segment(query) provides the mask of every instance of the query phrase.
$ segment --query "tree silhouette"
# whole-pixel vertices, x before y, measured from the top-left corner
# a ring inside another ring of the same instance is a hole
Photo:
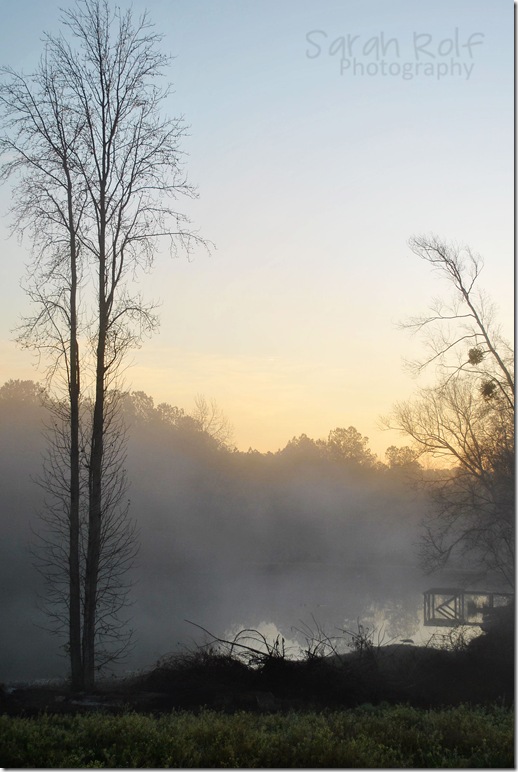
[[[68,621],[68,642],[73,687],[90,688],[106,655],[98,656],[99,637],[112,635],[119,628],[115,618],[103,610],[106,599],[112,592],[112,611],[127,592],[118,579],[128,566],[128,559],[115,561],[114,573],[107,572],[107,556],[118,554],[128,525],[124,515],[124,436],[117,418],[119,378],[125,355],[157,327],[156,305],[144,302],[131,283],[137,271],[151,269],[158,240],[167,240],[171,250],[191,250],[202,241],[173,203],[179,195],[195,196],[182,171],[180,145],[185,129],[182,120],[161,117],[161,106],[171,91],[158,85],[170,60],[160,52],[160,36],[153,31],[146,13],[138,19],[103,0],[79,0],[72,9],[63,11],[61,35],[46,35],[44,53],[35,74],[28,76],[3,68],[0,95],[3,129],[0,147],[4,154],[3,179],[16,179],[13,227],[31,238],[35,256],[26,288],[36,310],[20,329],[20,341],[46,360],[48,381],[59,391],[52,401],[55,411],[54,436],[50,438],[49,453],[56,463],[59,491],[55,490],[50,466],[44,478],[52,491],[54,520],[61,517],[63,526],[54,531],[60,545],[67,539],[62,565],[69,587],[57,598]]]
[[[446,243],[435,236],[413,238],[410,243],[412,250],[448,280],[454,291],[452,302],[435,301],[430,313],[403,323],[403,327],[424,334],[428,352],[424,360],[413,365],[417,373],[433,365],[437,367],[438,380],[435,386],[420,389],[416,399],[396,405],[392,418],[387,423],[413,439],[416,451],[446,462],[447,467],[430,488],[434,507],[426,520],[421,556],[425,568],[432,570],[443,566],[454,556],[464,556],[471,564],[499,574],[506,584],[514,585],[514,378],[512,369],[513,353],[511,347],[502,337],[496,323],[494,309],[487,296],[476,286],[483,266],[482,260],[469,249]]]

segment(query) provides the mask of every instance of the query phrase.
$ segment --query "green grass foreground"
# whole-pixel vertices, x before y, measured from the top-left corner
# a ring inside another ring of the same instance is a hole
[[[197,713],[177,712],[159,717],[134,713],[116,716],[97,714],[67,716],[45,715],[35,718],[0,716],[0,763],[2,767],[88,768],[349,768],[514,768],[514,713],[501,707],[477,708],[463,706],[441,710],[423,710],[405,706],[364,705],[353,710],[318,713],[291,713],[284,715],[261,715],[242,712],[230,715],[209,711]]]

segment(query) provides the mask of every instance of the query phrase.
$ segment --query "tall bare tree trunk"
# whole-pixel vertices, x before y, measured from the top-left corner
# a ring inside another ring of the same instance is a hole
[[[95,681],[95,647],[99,564],[101,549],[102,489],[103,456],[105,428],[105,398],[106,394],[105,375],[105,366],[107,327],[107,315],[105,266],[104,231],[102,227],[99,238],[101,244],[99,262],[99,285],[98,289],[99,320],[96,356],[96,379],[94,408],[92,425],[89,479],[89,496],[88,519],[89,525],[85,585],[85,600],[83,634],[83,669],[86,688],[92,688]]]
[[[80,373],[78,335],[77,300],[78,283],[77,270],[77,258],[78,254],[75,230],[71,226],[70,233],[70,272],[71,276],[70,297],[70,363],[69,386],[70,412],[70,502],[69,525],[69,652],[71,671],[71,686],[75,691],[84,687],[82,667],[81,642],[80,546],[80,453],[79,448],[80,414]],[[71,192],[69,185],[68,202],[69,222],[74,223],[74,216]]]

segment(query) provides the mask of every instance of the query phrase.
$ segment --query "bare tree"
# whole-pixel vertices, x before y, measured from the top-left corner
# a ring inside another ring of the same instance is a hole
[[[435,301],[430,315],[413,319],[402,326],[418,332],[425,331],[429,355],[414,366],[416,373],[435,363],[439,382],[434,386],[420,389],[416,400],[397,404],[387,424],[413,439],[416,451],[447,463],[432,485],[433,508],[426,521],[421,557],[426,569],[433,570],[443,565],[454,556],[462,556],[480,567],[499,573],[506,583],[514,584],[514,380],[512,368],[513,354],[511,347],[502,337],[496,324],[494,310],[487,297],[476,286],[483,262],[467,248],[460,249],[433,236],[412,239],[410,245],[414,252],[444,275],[453,286],[455,295],[451,304]]]
[[[14,228],[23,235],[28,231],[34,249],[26,290],[35,310],[33,316],[25,319],[19,330],[18,340],[22,346],[35,349],[39,355],[46,355],[48,383],[58,375],[67,397],[67,483],[60,496],[66,491],[67,503],[61,502],[66,513],[68,552],[68,640],[72,682],[75,687],[81,686],[81,618],[79,541],[80,471],[79,450],[80,372],[78,291],[81,279],[79,232],[84,209],[79,182],[74,174],[71,148],[79,133],[79,123],[65,97],[65,90],[55,63],[44,55],[36,72],[27,78],[5,67],[0,88],[0,104],[3,112],[4,130],[0,144],[5,160],[0,173],[2,181],[18,174],[19,179],[12,208]],[[58,447],[65,448],[56,435],[52,440],[50,455],[54,456]],[[57,410],[56,421],[63,420],[62,404]]]
[[[498,391],[510,408],[514,410],[514,382],[513,367],[514,353],[496,323],[494,306],[486,295],[476,284],[483,268],[483,259],[468,247],[459,247],[433,235],[413,237],[408,244],[416,255],[427,262],[453,286],[454,293],[450,303],[435,299],[429,314],[413,318],[402,323],[402,327],[425,335],[425,339],[429,353],[422,361],[413,363],[413,368],[418,374],[432,364],[436,364],[443,375],[450,378],[462,372],[476,375],[483,396],[489,397]]]
[[[514,584],[514,435],[507,411],[500,411],[481,397],[472,378],[464,379],[455,378],[434,388],[422,389],[417,399],[395,406],[393,425],[415,441],[415,447],[432,457],[450,462],[427,483],[432,506],[424,522],[425,528],[420,554],[424,567],[430,571],[443,567],[450,560],[464,560],[497,574],[508,584]]]
[[[182,119],[163,118],[159,111],[170,90],[156,85],[170,61],[159,51],[160,37],[152,29],[146,14],[138,19],[103,0],[79,0],[71,10],[63,11],[64,34],[45,37],[45,53],[35,74],[29,77],[4,68],[0,96],[4,130],[1,147],[4,152],[3,178],[17,177],[14,227],[23,233],[28,229],[35,249],[35,281],[27,290],[38,311],[24,323],[20,340],[48,357],[49,376],[64,375],[67,398],[67,415],[62,417],[67,428],[67,505],[62,501],[61,512],[68,529],[69,639],[73,685],[92,686],[99,661],[95,651],[99,635],[117,627],[113,614],[100,611],[108,596],[116,597],[114,573],[108,569],[109,544],[117,542],[126,527],[124,518],[106,513],[119,511],[123,492],[121,467],[114,462],[124,447],[109,436],[115,420],[109,391],[115,391],[125,354],[156,328],[155,306],[131,291],[131,280],[138,270],[150,270],[159,238],[168,240],[171,249],[183,248],[189,253],[197,243],[204,243],[172,203],[180,195],[195,196],[182,171],[179,144],[185,130]],[[86,505],[85,552],[81,554],[80,511]],[[81,401],[91,405],[91,420],[80,426]],[[120,577],[127,564],[126,556],[117,562]],[[91,371],[93,387],[85,390],[85,378]],[[81,336],[85,342],[83,356],[78,355]],[[81,487],[81,477],[87,473],[86,493]],[[126,547],[116,554],[128,555]]]
[[[195,407],[190,416],[199,424],[202,431],[208,434],[216,441],[219,446],[227,446],[232,442],[233,434],[233,428],[228,418],[221,409],[214,398],[209,400],[202,394],[195,395]]]

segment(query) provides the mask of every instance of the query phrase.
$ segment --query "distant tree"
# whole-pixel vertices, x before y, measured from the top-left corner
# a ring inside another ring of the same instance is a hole
[[[368,437],[363,436],[353,426],[346,428],[337,428],[329,432],[327,442],[325,445],[327,455],[332,459],[338,461],[349,461],[366,467],[373,466],[377,459],[368,447]]]
[[[159,51],[160,36],[152,31],[146,13],[135,23],[133,16],[104,0],[80,0],[62,16],[65,35],[45,37],[45,51],[36,72],[29,77],[4,67],[0,87],[0,106],[3,130],[0,147],[4,154],[3,180],[15,176],[14,227],[32,238],[35,260],[27,290],[36,310],[21,329],[20,340],[46,358],[49,383],[61,382],[61,393],[54,400],[56,433],[50,452],[63,441],[65,450],[58,455],[67,472],[56,472],[67,493],[61,497],[61,514],[67,525],[58,536],[63,540],[68,533],[68,598],[63,607],[69,621],[68,646],[74,688],[92,688],[100,661],[96,654],[99,635],[110,627],[101,609],[103,594],[101,585],[107,534],[116,541],[126,526],[118,515],[108,527],[107,508],[123,501],[116,495],[123,477],[123,447],[114,436],[116,401],[111,398],[120,387],[118,380],[125,354],[156,328],[155,305],[143,301],[130,282],[138,271],[151,269],[158,239],[166,239],[174,252],[179,246],[188,252],[202,241],[172,202],[180,195],[195,196],[181,169],[179,143],[185,129],[181,120],[162,118],[159,110],[170,89],[160,89],[158,82],[170,60]],[[115,447],[119,454],[118,470],[115,475]],[[123,560],[116,565],[122,571],[128,564]],[[118,583],[111,579],[114,595]]]
[[[0,401],[8,403],[16,402],[24,404],[41,405],[45,395],[44,389],[38,384],[30,380],[11,379],[0,386]]]
[[[323,458],[323,451],[320,443],[310,438],[305,434],[301,434],[300,436],[292,438],[280,452],[282,455],[301,460],[305,459],[310,461]]]
[[[185,421],[188,417],[186,414],[184,409],[173,406],[167,403],[159,403],[156,408],[156,413],[160,421],[172,426],[177,426]]]
[[[322,439],[314,440],[303,434],[298,437],[293,437],[280,453],[285,456],[300,461],[308,461],[321,463],[332,462],[345,463],[353,463],[368,468],[374,468],[377,462],[375,456],[368,447],[368,438],[361,435],[353,426],[346,428],[337,428],[330,431],[326,440]]]
[[[388,447],[385,453],[387,464],[390,469],[403,469],[416,471],[420,469],[420,465],[418,460],[419,454],[417,450],[408,446],[398,447],[393,445]]]
[[[22,427],[39,427],[38,439],[42,439],[44,424],[47,414],[46,408],[47,396],[44,389],[38,384],[32,381],[11,379],[0,387],[0,409],[1,413],[0,424],[5,445],[14,447],[17,441],[17,434],[21,437],[25,436]],[[45,443],[32,442],[34,450],[38,446],[38,453],[41,457],[41,449]]]
[[[144,392],[140,391],[124,392],[121,396],[121,403],[123,407],[126,423],[130,426],[135,423],[146,422],[150,422],[155,418],[156,410],[153,398]]]
[[[512,368],[513,352],[495,324],[494,310],[486,295],[477,289],[476,284],[482,268],[482,260],[467,248],[460,249],[435,237],[420,237],[410,241],[412,250],[447,278],[455,291],[451,304],[435,301],[431,314],[411,320],[403,326],[419,332],[425,331],[429,355],[414,366],[417,373],[435,363],[439,380],[435,386],[420,389],[415,400],[397,404],[388,424],[413,439],[416,452],[441,460],[447,467],[432,488],[433,507],[426,523],[421,555],[424,566],[430,570],[442,567],[452,558],[465,558],[473,565],[499,573],[507,584],[514,584],[514,378]]]

